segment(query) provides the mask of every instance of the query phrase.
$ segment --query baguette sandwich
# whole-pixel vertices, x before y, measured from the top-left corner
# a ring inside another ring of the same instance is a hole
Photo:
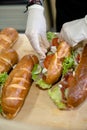
[[[30,89],[32,83],[31,72],[35,63],[36,65],[38,62],[38,58],[34,55],[25,55],[18,63],[15,68],[11,71],[6,80],[2,88],[1,98],[1,102],[2,114],[5,118],[9,119],[13,119],[16,115],[17,117],[18,112],[19,112],[23,105],[27,95]]]

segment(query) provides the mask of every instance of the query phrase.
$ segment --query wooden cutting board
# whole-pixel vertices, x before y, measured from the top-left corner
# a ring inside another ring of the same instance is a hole
[[[61,111],[57,108],[49,97],[48,95],[48,91],[46,90],[41,90],[37,87],[36,87],[34,83],[33,83],[23,106],[21,110],[16,117],[12,120],[10,121],[12,122],[19,123],[22,127],[22,124],[27,125],[39,125],[41,129],[43,129],[44,125],[46,130],[50,129],[55,130],[87,130],[87,101],[86,101],[78,108],[74,110],[68,111]],[[30,43],[24,34],[20,34],[19,37],[18,41],[16,43],[13,48],[18,52],[20,58],[26,54],[33,54],[35,53],[30,44]],[[6,120],[5,118],[4,120]]]

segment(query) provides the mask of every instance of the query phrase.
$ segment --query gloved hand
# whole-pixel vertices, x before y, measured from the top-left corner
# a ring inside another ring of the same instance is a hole
[[[64,39],[66,41],[72,46],[78,45],[77,44],[77,43],[85,39],[87,39],[87,15],[83,18],[79,19],[69,22],[68,22],[64,24],[63,25],[59,35],[60,35],[60,38]]]
[[[28,16],[26,28],[25,33],[29,40],[32,46],[37,53],[40,59],[44,59],[45,58],[45,54],[47,51],[48,46],[49,48],[49,44],[46,37],[46,21],[44,15],[44,8],[42,6],[38,5],[34,4],[36,5],[33,5],[29,7],[28,8]]]

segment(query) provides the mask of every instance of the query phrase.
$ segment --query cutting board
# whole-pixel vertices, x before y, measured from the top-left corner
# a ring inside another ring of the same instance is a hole
[[[3,125],[0,125],[0,130],[6,130],[8,124],[8,126],[9,130],[14,130],[14,128],[17,130],[16,126],[20,126],[18,128],[18,130],[22,129],[21,130],[25,127],[28,126],[28,129],[31,130],[35,129],[35,130],[39,129],[43,130],[87,130],[87,101],[86,101],[78,108],[74,110],[67,111],[59,110],[52,101],[49,97],[48,95],[48,91],[46,90],[42,90],[37,87],[33,82],[30,90],[27,96],[24,104],[21,110],[15,118],[9,121],[5,119],[2,116],[1,118],[0,116],[1,120],[0,122],[3,124],[7,124],[2,127],[1,126]],[[19,55],[20,60],[24,55],[29,54],[36,54],[31,45],[29,41],[25,35],[23,34],[19,34],[19,38],[15,45],[13,47],[18,53]],[[29,127],[32,126],[34,127]],[[12,124],[13,122],[13,126]],[[15,123],[15,127],[14,126]],[[13,127],[11,127],[12,125]],[[39,127],[36,127],[37,126]]]

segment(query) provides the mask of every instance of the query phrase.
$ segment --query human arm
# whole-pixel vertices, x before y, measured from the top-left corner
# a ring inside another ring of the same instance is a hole
[[[40,1],[41,3],[36,3],[35,5],[35,3],[29,6],[28,7],[28,15],[26,27],[25,33],[29,40],[32,46],[37,53],[40,59],[41,59],[45,58],[45,54],[47,51],[48,46],[49,48],[49,44],[46,37],[46,20],[44,14],[44,6],[43,8],[42,3],[44,1]],[[35,0],[37,1],[39,0]]]

